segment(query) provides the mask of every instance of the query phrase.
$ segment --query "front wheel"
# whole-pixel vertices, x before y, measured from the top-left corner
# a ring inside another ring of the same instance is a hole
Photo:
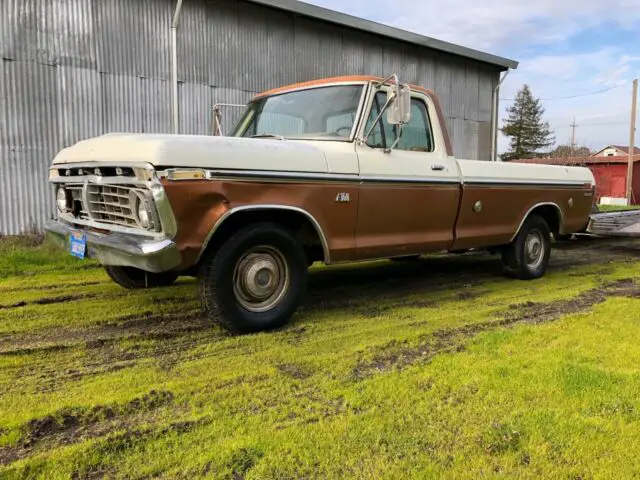
[[[211,319],[233,333],[252,333],[279,328],[288,322],[298,308],[306,291],[307,275],[307,258],[303,249],[292,233],[272,223],[261,223],[248,226],[231,236],[214,255],[205,258],[199,272],[200,295],[205,311]]]
[[[523,280],[530,280],[540,278],[544,276],[550,259],[551,247],[551,236],[550,229],[546,221],[537,215],[532,215],[525,222],[513,243],[503,250],[502,256],[505,273],[509,276]]]
[[[108,276],[116,283],[126,289],[142,289],[164,287],[172,285],[177,279],[179,275],[174,272],[152,273],[141,270],[133,267],[111,266],[105,266],[104,268]]]

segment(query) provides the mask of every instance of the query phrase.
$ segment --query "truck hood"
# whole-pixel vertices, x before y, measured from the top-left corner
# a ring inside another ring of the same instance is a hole
[[[61,151],[54,159],[53,164],[98,162],[105,163],[148,163],[156,167],[185,167],[310,172],[326,173],[328,169],[326,157],[322,150],[310,144],[274,139],[252,139],[248,138],[180,135],[140,134],[109,134],[82,141]]]

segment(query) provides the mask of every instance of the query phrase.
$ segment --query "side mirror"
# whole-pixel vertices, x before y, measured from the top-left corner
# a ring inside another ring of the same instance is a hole
[[[390,88],[390,93],[393,98],[393,100],[389,106],[387,113],[387,120],[390,125],[403,125],[408,123],[411,118],[411,91],[409,86],[405,84],[395,84]]]

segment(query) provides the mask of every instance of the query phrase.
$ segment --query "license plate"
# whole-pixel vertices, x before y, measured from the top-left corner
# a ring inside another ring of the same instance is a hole
[[[80,232],[73,232],[70,236],[70,251],[72,256],[82,259],[84,259],[86,255],[86,235]]]

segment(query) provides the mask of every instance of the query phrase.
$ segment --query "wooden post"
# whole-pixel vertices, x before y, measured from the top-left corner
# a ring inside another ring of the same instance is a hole
[[[629,153],[627,177],[627,197],[628,205],[631,205],[633,200],[633,182],[634,164],[635,142],[636,115],[637,105],[637,101],[638,79],[633,80],[632,97],[632,102],[631,117],[630,132]]]

